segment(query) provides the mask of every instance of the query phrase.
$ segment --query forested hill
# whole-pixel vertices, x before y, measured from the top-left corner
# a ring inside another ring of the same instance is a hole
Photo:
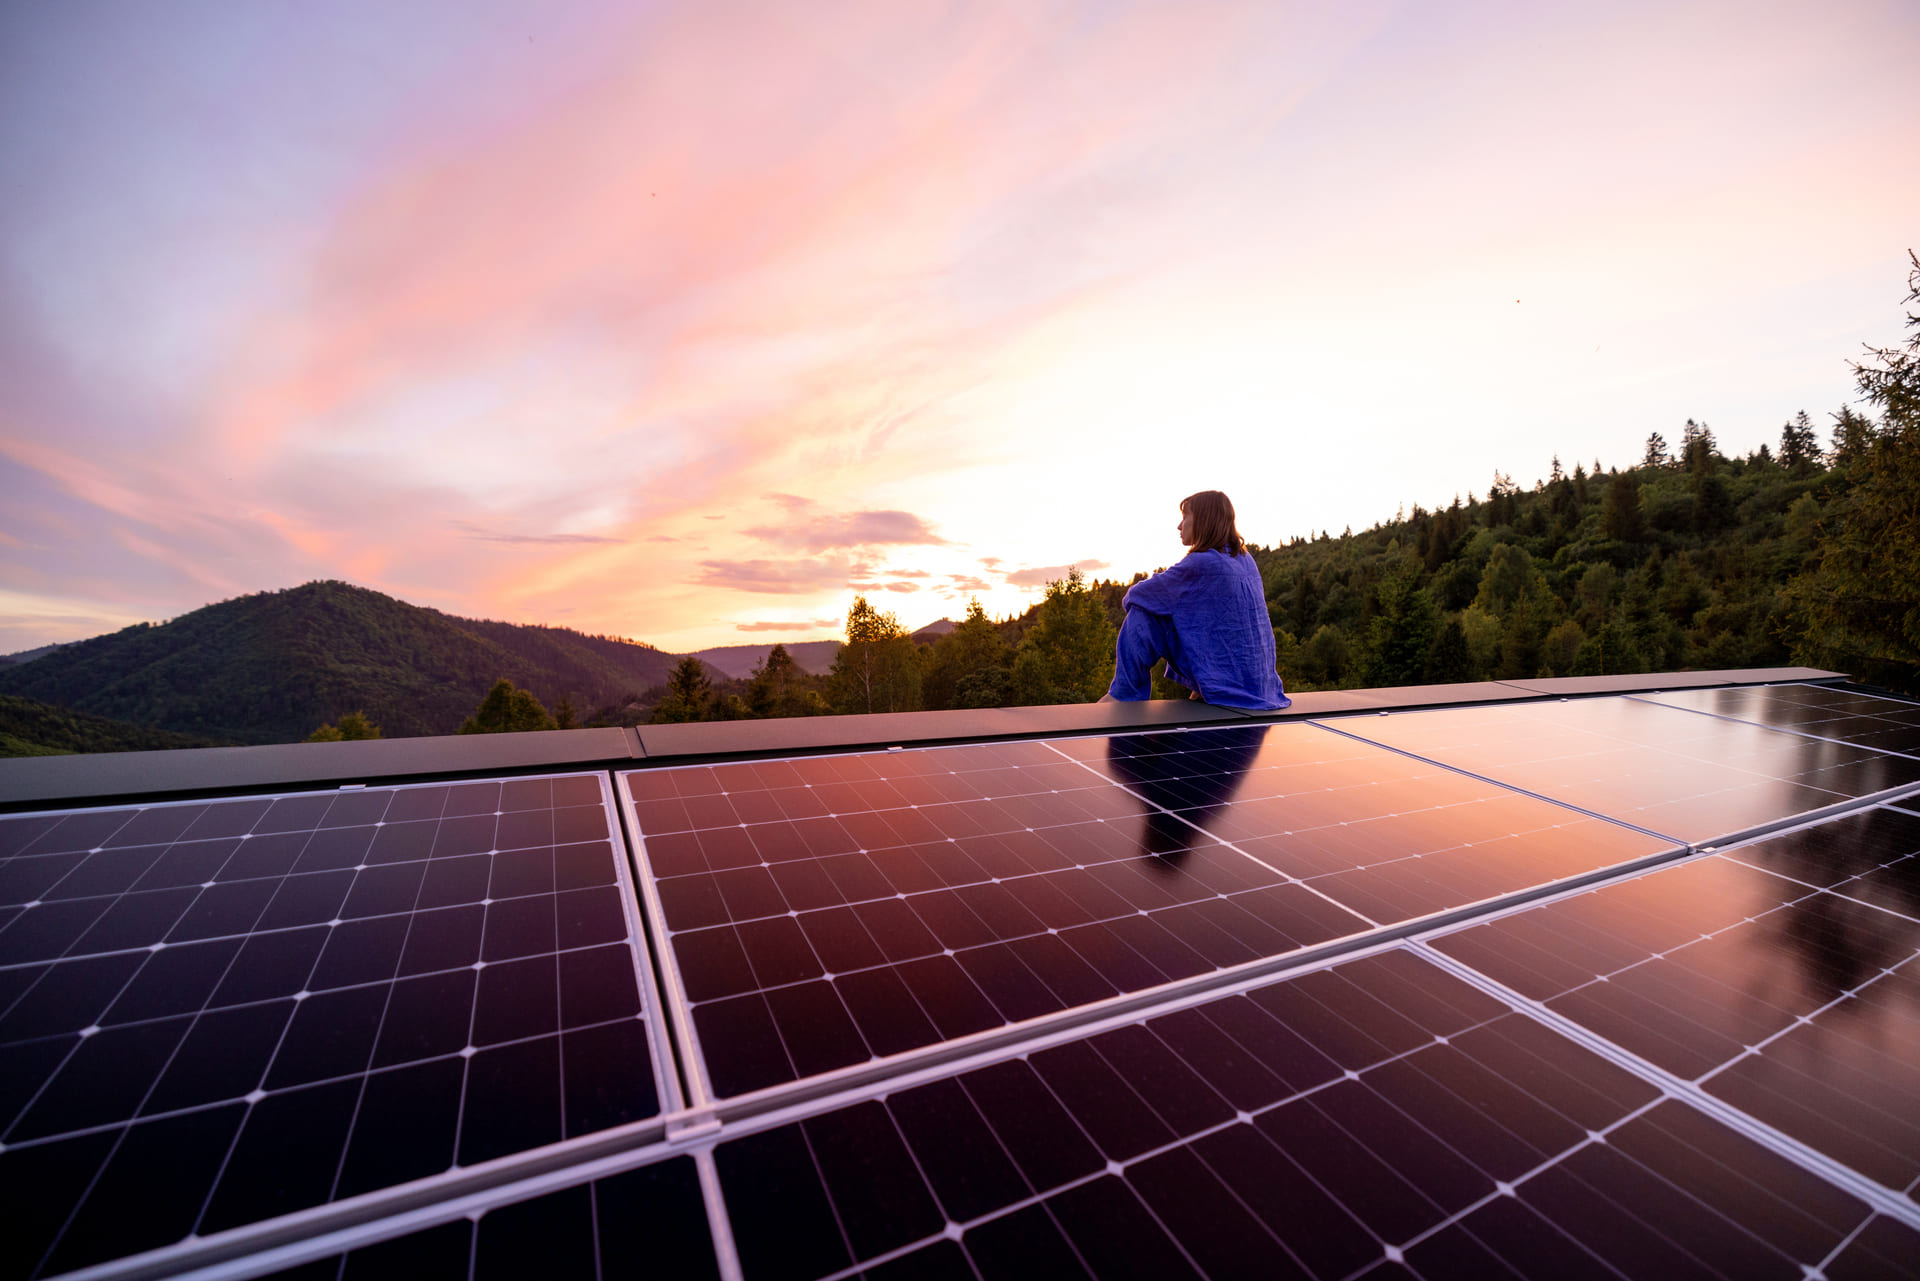
[[[160,625],[143,624],[67,646],[29,662],[0,669],[0,692],[114,719],[200,737],[247,743],[296,741],[349,712],[362,711],[390,737],[452,733],[502,676],[533,693],[550,708],[566,698],[583,713],[663,682],[677,658],[646,645],[554,628],[462,619],[344,583],[327,581],[215,603]]]
[[[1553,464],[1551,477],[1524,491],[1497,473],[1489,496],[1411,514],[1362,533],[1319,537],[1257,550],[1288,687],[1298,689],[1781,665],[1793,661],[1837,664],[1863,678],[1901,686],[1911,682],[1911,664],[1885,663],[1819,643],[1831,635],[1833,555],[1889,483],[1883,474],[1905,448],[1894,430],[1842,410],[1828,451],[1804,413],[1785,426],[1779,451],[1763,446],[1744,458],[1724,457],[1706,426],[1689,422],[1672,453],[1657,434],[1636,466],[1620,469]]]

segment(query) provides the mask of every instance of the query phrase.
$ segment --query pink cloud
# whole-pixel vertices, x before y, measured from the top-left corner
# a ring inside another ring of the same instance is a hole
[[[771,560],[756,559],[740,561],[714,560],[703,561],[694,582],[699,585],[768,594],[805,594],[839,586],[846,582],[847,566],[844,561],[832,559]]]
[[[757,526],[743,531],[750,536],[797,550],[817,552],[838,548],[896,545],[944,545],[946,540],[934,534],[927,522],[909,512],[894,510],[869,510],[837,515],[808,516],[785,525]]]
[[[808,621],[794,622],[771,620],[735,624],[735,630],[749,633],[776,632],[815,631],[828,628],[835,628],[841,625],[841,620],[837,618],[828,618]]]
[[[1010,585],[1020,587],[1041,587],[1053,582],[1065,579],[1071,570],[1078,568],[1082,573],[1111,567],[1107,562],[1088,558],[1070,565],[1048,566],[1024,569],[1007,574],[1004,580]]]

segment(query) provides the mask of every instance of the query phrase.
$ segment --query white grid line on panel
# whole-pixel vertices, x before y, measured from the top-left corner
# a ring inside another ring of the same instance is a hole
[[[1590,809],[1481,774],[1474,771],[1405,749],[1379,742],[1325,720],[1315,719],[1305,723],[1352,740],[1470,778],[1492,787],[1519,794],[1677,846],[1687,846],[1688,842],[1670,834],[1643,827],[1612,815]]]
[[[1128,785],[1109,778],[1092,765],[1060,750],[1051,740],[1042,743],[1062,758],[1078,766],[1102,781],[1163,815],[1174,819],[1217,842],[1221,846],[1270,871],[1285,883],[1298,886],[1340,910],[1356,917],[1375,928],[1380,928],[1382,924],[1354,908],[1338,902],[1319,889],[1241,848],[1236,844],[1216,835],[1181,815],[1153,802]]]
[[[1879,1212],[1915,1228],[1920,1228],[1920,1205],[1795,1138],[1710,1095],[1696,1083],[1677,1076],[1592,1031],[1423,942],[1409,945],[1438,967],[1605,1058],[1639,1078],[1860,1199]]]
[[[1683,711],[1723,721],[1789,733],[1818,741],[1839,744],[1885,755],[1915,759],[1915,752],[1878,747],[1796,725],[1777,724],[1726,712],[1713,711],[1680,703],[1664,702],[1648,693],[1631,693],[1620,696],[1633,701]],[[1791,688],[1822,688],[1803,684],[1733,687],[1742,690],[1784,689]],[[1832,719],[1838,720],[1848,715],[1876,718],[1875,712],[1836,714]],[[1894,706],[1920,709],[1896,699],[1883,699]],[[1697,691],[1659,691],[1663,694],[1691,693]],[[1889,727],[1903,727],[1903,722],[1889,721]],[[1706,687],[1710,692],[1727,687]]]
[[[684,1103],[669,1057],[673,1052],[655,1018],[666,1009],[653,978],[647,939],[637,919],[631,848],[619,824],[610,770],[448,779],[384,786],[377,790],[397,791],[487,783],[592,777],[596,780],[611,842],[616,842],[615,873],[628,931],[626,941],[635,972],[660,1115],[381,1189],[113,1260],[62,1275],[80,1280],[180,1275],[213,1278],[251,1277],[507,1204],[670,1158],[676,1151],[644,1137],[665,1128]],[[306,789],[230,798],[201,798],[128,807],[129,820],[149,808],[202,806],[235,800],[277,800],[361,791],[360,784],[329,789]],[[223,1101],[140,1118],[145,1121],[226,1106]],[[589,1155],[613,1142],[622,1145],[636,1139],[643,1145],[598,1157]],[[522,1167],[550,1167],[516,1182],[497,1182]],[[43,810],[22,817],[84,813],[86,809]],[[209,1256],[229,1256],[184,1274],[180,1271]],[[125,1123],[111,1123],[78,1133],[127,1128]],[[411,1207],[383,1216],[381,1206]],[[270,934],[311,927],[297,926],[254,933]],[[479,1190],[462,1194],[457,1190],[479,1183]],[[326,1224],[343,1221],[348,1225],[328,1231]],[[559,949],[557,955],[586,949]]]

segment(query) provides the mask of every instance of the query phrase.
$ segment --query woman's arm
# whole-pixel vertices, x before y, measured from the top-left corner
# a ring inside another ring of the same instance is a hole
[[[1155,614],[1171,615],[1182,602],[1195,574],[1194,557],[1191,553],[1179,562],[1132,586],[1123,597],[1123,608],[1139,608]]]

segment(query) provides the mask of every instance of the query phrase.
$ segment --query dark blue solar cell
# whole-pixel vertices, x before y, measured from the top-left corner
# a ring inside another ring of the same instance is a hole
[[[334,1194],[338,1197],[351,1196],[407,1180],[437,1174],[452,1166],[459,1118],[464,1064],[455,1056],[368,1075]]]
[[[243,935],[251,930],[275,892],[278,884],[271,878],[213,885],[205,889],[174,927],[167,941],[174,943],[193,940]]]
[[[660,1107],[652,1079],[652,1057],[644,1025],[637,1017],[563,1032],[560,1039],[563,1068],[563,1105],[566,1136],[570,1138],[658,1115]]]
[[[554,888],[553,853],[551,847],[543,846],[536,849],[514,849],[494,856],[489,892],[490,897],[498,899],[538,894],[551,894]]]
[[[130,1127],[81,1204],[46,1267],[49,1272],[65,1271],[172,1243],[190,1232],[200,1215],[205,1196],[228,1152],[247,1109],[235,1105],[154,1120]]]
[[[545,895],[529,898],[495,901],[487,907],[480,957],[490,963],[552,951],[556,948],[556,899]],[[625,924],[622,920],[618,931],[608,936],[561,939],[557,946],[572,947],[592,942],[606,942],[625,935]]]
[[[0,863],[0,901],[9,904],[22,904],[38,900],[76,868],[88,856],[78,852],[27,857],[11,857]]]
[[[330,932],[325,926],[316,926],[267,934],[259,934],[248,938],[213,999],[215,1005],[229,1005],[295,994],[304,988]]]
[[[475,903],[416,913],[412,918],[399,972],[406,975],[421,974],[471,965],[481,957],[481,941],[488,914],[487,909]],[[551,913],[551,908],[543,901],[539,905]]]
[[[482,1046],[547,1034],[559,1029],[557,958],[547,955],[487,966],[479,973],[471,1039],[473,1045]]]
[[[6,1134],[8,1144],[123,1121],[137,1111],[185,1033],[191,1018],[169,1018],[144,1024],[104,1029],[82,1039],[33,1103]]]
[[[416,906],[427,865],[422,863],[404,863],[381,866],[369,866],[355,875],[349,892],[337,915],[346,920],[408,912]]]
[[[241,845],[239,839],[230,839],[184,842],[171,846],[131,888],[142,890],[202,885],[215,879]]]
[[[1199,1278],[1199,1274],[1184,1254],[1123,1181],[1109,1175],[1066,1191],[1049,1201],[1049,1208],[1069,1239],[1097,1277]]]
[[[265,1083],[267,1089],[281,1089],[310,1082],[363,1073],[367,1070],[387,1006],[390,989],[385,984],[318,993],[299,1002]]]
[[[100,1021],[104,1024],[130,1022],[198,1011],[206,1004],[240,950],[240,941],[235,938],[210,942],[170,946],[151,954]]]
[[[950,1221],[963,1223],[1004,1205],[1015,1203],[1030,1194],[1029,1186],[964,1090],[953,1080],[943,1080],[888,1096],[886,1107],[918,1156],[934,1193]]]
[[[355,1078],[273,1094],[251,1105],[227,1163],[199,1226],[203,1234],[299,1210],[330,1199],[363,1082]]]
[[[491,857],[482,854],[459,857],[436,859],[424,864],[424,876],[418,898],[412,906],[422,910],[480,901],[486,894],[486,889],[491,876]]]
[[[0,1134],[4,1134],[21,1111],[73,1051],[77,1037],[57,1036],[0,1045]]]
[[[96,1023],[148,957],[137,952],[75,960],[45,967],[37,981],[15,1003],[0,1022],[0,1041],[10,1042],[75,1031]]]
[[[563,1138],[564,1128],[559,1038],[542,1038],[480,1050],[469,1059],[459,1149],[461,1165],[470,1165]]]
[[[65,1225],[72,1211],[119,1140],[117,1132],[102,1131],[44,1144],[9,1147],[0,1153],[0,1185],[8,1190],[8,1230],[0,1233],[0,1274],[12,1277],[31,1276]]]
[[[293,870],[310,836],[304,832],[287,832],[278,834],[252,835],[243,840],[223,867],[216,879],[223,881],[231,881],[284,876]]]
[[[409,930],[410,918],[402,914],[362,920],[348,920],[333,929],[309,980],[312,990],[319,990],[387,980],[397,976],[399,963]]]
[[[377,830],[372,825],[315,831],[302,848],[300,856],[291,870],[297,874],[340,870],[354,867],[363,861]]]
[[[617,875],[612,848],[602,840],[590,843],[561,845],[554,850],[556,889],[565,891],[615,884]],[[604,817],[594,810],[595,816],[604,828]]]
[[[293,875],[285,878],[256,925],[257,930],[270,930],[327,922],[337,917],[355,878],[353,871],[335,871],[313,874]]]
[[[196,1019],[142,1110],[149,1115],[242,1097],[260,1086],[297,1004],[290,999],[209,1012]]]
[[[766,1002],[797,1072],[809,1076],[867,1060],[871,1053],[832,985],[821,980],[773,989],[766,993]]]
[[[746,1276],[777,1281],[820,1277],[853,1262],[823,1187],[816,1159],[800,1127],[790,1126],[727,1143],[716,1150],[716,1160],[739,1258]]]
[[[623,945],[608,945],[559,954],[560,1013],[563,1027],[573,1028],[639,1014],[640,1004],[631,951]]]
[[[1034,1205],[969,1229],[962,1240],[967,1254],[983,1281],[1020,1281],[1025,1278],[1042,1276],[1067,1281],[1091,1276],[1046,1206]]]
[[[837,978],[833,985],[874,1054],[884,1056],[899,1053],[941,1039],[938,1031],[898,971],[884,968],[862,971]]]
[[[376,1068],[458,1052],[467,1045],[478,973],[468,969],[399,980],[393,984],[373,1061]]]

